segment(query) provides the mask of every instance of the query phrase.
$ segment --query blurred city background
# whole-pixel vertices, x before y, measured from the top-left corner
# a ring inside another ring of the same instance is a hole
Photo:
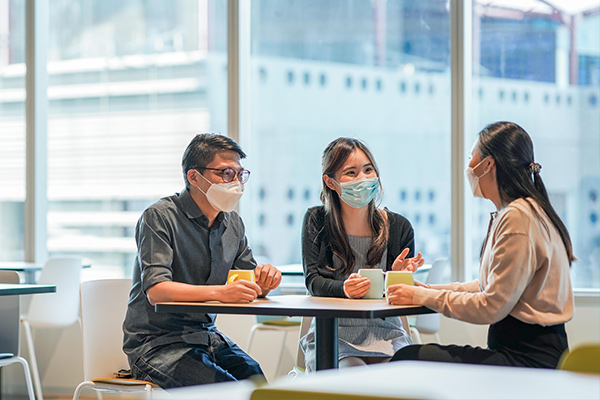
[[[449,0],[253,0],[251,4],[250,96],[243,106],[250,114],[251,127],[240,143],[249,156],[243,165],[252,171],[240,209],[257,260],[275,265],[299,263],[302,219],[307,208],[319,204],[321,181],[320,157],[327,143],[339,136],[359,137],[369,145],[381,170],[384,193],[383,205],[406,216],[415,228],[416,248],[430,262],[439,257],[450,257],[450,162],[451,158],[450,23]],[[159,198],[184,189],[180,160],[185,147],[197,132],[227,133],[227,2],[223,0],[50,0],[50,24],[48,55],[48,248],[50,255],[82,254],[95,269],[110,275],[130,275],[135,253],[134,227],[143,209]],[[579,260],[572,269],[575,287],[600,289],[600,4],[596,1],[474,0],[471,38],[473,43],[469,132],[465,140],[467,154],[480,128],[499,119],[517,122],[530,133],[552,202],[569,229]],[[25,0],[0,0],[0,260],[24,259],[25,140]],[[467,192],[467,243],[472,255],[466,270],[476,277],[479,251],[493,206],[492,202],[471,198]]]

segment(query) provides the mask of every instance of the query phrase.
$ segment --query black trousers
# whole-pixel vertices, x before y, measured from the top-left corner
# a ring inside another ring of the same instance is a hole
[[[415,360],[449,362],[475,364],[528,367],[537,368],[556,368],[561,355],[569,348],[564,323],[546,327],[539,325],[523,323],[510,315],[495,324],[490,325],[488,333],[488,349],[479,347],[450,345],[446,346],[434,344],[407,346],[396,352],[391,361],[408,360]]]

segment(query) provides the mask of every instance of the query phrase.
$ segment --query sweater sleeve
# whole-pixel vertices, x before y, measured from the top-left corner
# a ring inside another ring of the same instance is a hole
[[[497,322],[506,317],[516,305],[530,280],[535,268],[533,248],[527,236],[523,234],[508,233],[500,236],[492,247],[491,261],[486,284],[482,289],[475,292],[459,292],[452,290],[442,290],[417,287],[413,299],[413,303],[424,305],[449,317],[476,324],[489,324]]]
[[[314,296],[335,297],[345,297],[343,290],[343,281],[337,280],[333,278],[333,271],[328,275],[328,265],[321,265],[326,258],[321,254],[325,246],[323,235],[323,220],[317,214],[321,208],[311,208],[306,212],[303,223],[302,240],[302,257],[306,286],[310,294]]]
[[[415,256],[414,238],[414,229],[408,220],[399,214],[394,213],[386,209],[389,223],[389,231],[388,252],[386,270],[391,270],[393,262],[396,258],[405,248],[409,248],[409,252],[405,258],[410,258]]]

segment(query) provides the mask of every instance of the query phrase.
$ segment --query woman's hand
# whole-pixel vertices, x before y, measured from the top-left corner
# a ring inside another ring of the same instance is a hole
[[[388,304],[401,305],[413,304],[413,298],[415,290],[415,287],[411,285],[402,284],[390,285],[387,291]]]
[[[406,259],[405,257],[409,254],[409,250],[410,249],[406,248],[397,256],[392,265],[392,271],[409,271],[414,272],[420,267],[424,264],[424,259],[419,251],[418,256]]]
[[[344,293],[348,298],[352,298],[356,299],[361,298],[366,295],[369,290],[370,286],[370,280],[366,277],[364,277],[356,273],[352,273],[347,280],[344,281]]]

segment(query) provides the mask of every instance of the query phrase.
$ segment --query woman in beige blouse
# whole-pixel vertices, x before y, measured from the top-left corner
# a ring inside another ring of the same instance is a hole
[[[490,324],[487,348],[464,346],[444,346],[433,344],[408,346],[396,352],[392,360],[421,360],[546,368],[555,368],[561,355],[568,347],[564,324],[573,317],[573,297],[569,271],[571,262],[575,260],[568,231],[551,205],[540,175],[541,165],[535,162],[531,138],[523,128],[511,122],[497,122],[486,127],[480,132],[471,152],[471,160],[465,172],[475,196],[492,200],[498,211],[492,214],[487,235],[481,249],[479,279],[473,282],[426,286],[421,284],[417,286],[393,285],[387,293],[392,304],[418,304],[426,306],[449,317],[476,324]]]

